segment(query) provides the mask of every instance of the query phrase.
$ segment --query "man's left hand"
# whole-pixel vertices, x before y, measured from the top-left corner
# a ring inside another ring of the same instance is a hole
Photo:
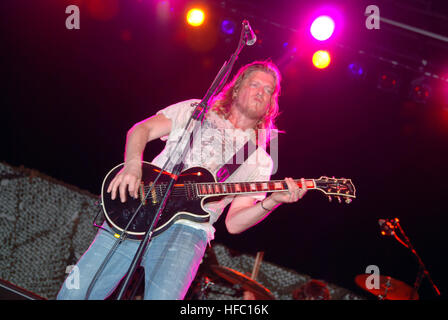
[[[291,203],[296,202],[302,198],[306,194],[307,190],[306,184],[304,178],[301,178],[301,187],[300,187],[296,184],[292,178],[285,178],[285,181],[288,187],[288,191],[284,192],[276,192],[274,193],[269,197],[273,200],[278,203]]]

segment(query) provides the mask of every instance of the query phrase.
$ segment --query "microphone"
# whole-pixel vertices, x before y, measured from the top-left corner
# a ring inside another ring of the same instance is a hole
[[[250,46],[254,44],[257,40],[256,36],[247,20],[244,20],[242,23],[243,25],[246,37],[246,45]]]

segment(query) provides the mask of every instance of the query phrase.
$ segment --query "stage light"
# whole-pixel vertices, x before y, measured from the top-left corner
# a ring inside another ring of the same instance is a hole
[[[355,79],[361,79],[365,77],[366,73],[366,72],[362,65],[358,63],[354,62],[355,63],[350,63],[348,66],[348,71],[350,76]]]
[[[396,92],[398,89],[399,83],[398,78],[394,73],[390,72],[382,72],[381,74],[380,72],[378,79],[377,88],[388,92]]]
[[[351,73],[357,76],[361,76],[364,72],[364,71],[360,65],[356,63],[353,63],[349,64],[348,68]]]
[[[295,46],[291,46],[288,42],[284,42],[282,46],[283,46],[284,49],[289,50],[287,51],[291,53],[295,53],[297,52],[297,48]]]
[[[313,65],[317,68],[319,69],[323,69],[329,66],[331,59],[329,52],[324,50],[320,50],[316,52],[315,52],[312,58]]]
[[[187,13],[187,21],[189,25],[196,27],[202,25],[205,19],[205,14],[203,10],[196,8],[192,8],[194,9],[190,9]]]
[[[221,30],[224,34],[229,35],[233,34],[234,33],[236,29],[236,25],[234,21],[226,19],[222,21],[221,26]]]
[[[311,25],[310,30],[311,33],[314,38],[320,41],[324,41],[329,39],[332,35],[334,31],[335,27],[335,24],[333,19],[328,16],[319,16],[319,17],[315,19]]]
[[[432,95],[432,91],[430,86],[427,80],[423,78],[418,78],[411,82],[411,87],[410,96],[415,102],[425,104],[431,96]]]

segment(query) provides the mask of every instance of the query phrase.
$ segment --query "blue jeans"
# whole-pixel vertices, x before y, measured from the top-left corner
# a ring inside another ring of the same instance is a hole
[[[196,274],[207,246],[207,236],[205,231],[196,229],[182,224],[173,224],[170,228],[152,239],[143,256],[141,264],[145,271],[145,287],[144,300],[168,300],[183,299]],[[95,274],[116,240],[113,235],[100,229],[89,248],[80,259],[66,279],[57,296],[57,300],[83,300]],[[103,270],[90,293],[89,299],[102,300],[106,298],[112,293],[126,273],[140,244],[141,241],[125,240],[118,247]],[[106,223],[102,226],[110,230]]]

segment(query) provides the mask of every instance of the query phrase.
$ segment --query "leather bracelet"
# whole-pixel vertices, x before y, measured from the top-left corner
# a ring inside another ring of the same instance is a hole
[[[261,208],[267,211],[271,211],[272,210],[265,208],[263,205],[263,201],[267,198],[263,199],[264,200],[260,201]]]

